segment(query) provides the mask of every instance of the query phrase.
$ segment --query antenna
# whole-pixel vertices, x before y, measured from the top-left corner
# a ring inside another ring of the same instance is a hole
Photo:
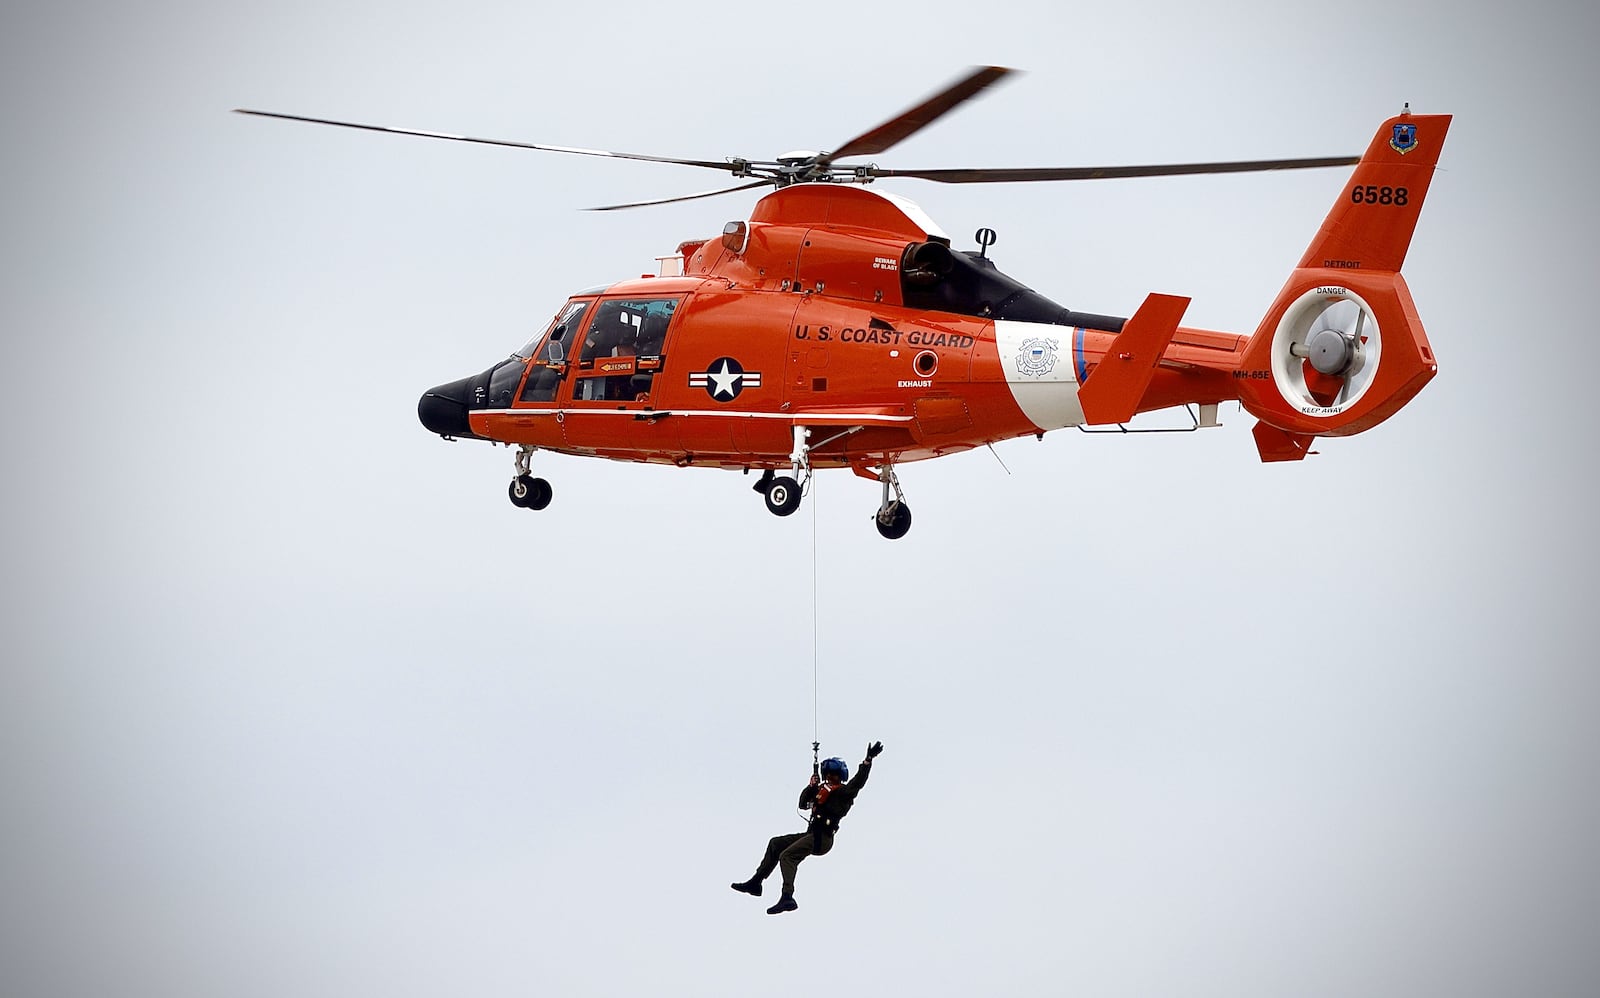
[[[987,248],[992,245],[997,241],[997,234],[993,229],[985,227],[977,230],[975,238],[980,247],[980,258],[987,259]]]

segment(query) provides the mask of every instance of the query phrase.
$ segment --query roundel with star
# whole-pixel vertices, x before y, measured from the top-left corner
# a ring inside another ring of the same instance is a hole
[[[729,357],[721,357],[711,362],[704,371],[690,372],[689,381],[691,387],[703,387],[714,401],[729,402],[734,400],[747,388],[759,388],[763,377],[760,372],[746,371],[736,359]]]

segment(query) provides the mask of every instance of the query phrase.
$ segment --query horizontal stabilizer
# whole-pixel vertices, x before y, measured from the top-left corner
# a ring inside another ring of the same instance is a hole
[[[1190,302],[1190,298],[1152,293],[1128,321],[1079,389],[1078,396],[1087,423],[1097,425],[1125,423],[1133,418],[1164,352],[1171,341]]]

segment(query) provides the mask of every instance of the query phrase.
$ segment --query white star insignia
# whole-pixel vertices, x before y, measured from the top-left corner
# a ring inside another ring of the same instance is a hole
[[[715,386],[712,393],[714,397],[725,395],[731,398],[736,394],[736,389],[743,373],[734,373],[729,371],[728,361],[724,359],[720,372],[708,370],[707,374]]]

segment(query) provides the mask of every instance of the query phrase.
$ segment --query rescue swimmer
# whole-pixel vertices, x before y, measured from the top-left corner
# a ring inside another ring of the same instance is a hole
[[[839,824],[852,807],[858,794],[869,779],[873,759],[883,751],[882,742],[873,742],[868,747],[854,779],[850,778],[847,764],[841,758],[833,757],[822,761],[801,793],[797,806],[812,813],[806,831],[772,837],[754,876],[746,881],[731,884],[732,889],[758,897],[762,895],[762,883],[776,868],[782,871],[782,893],[780,899],[766,911],[769,916],[795,910],[799,907],[794,898],[794,882],[798,865],[806,856],[827,854],[831,849]]]

